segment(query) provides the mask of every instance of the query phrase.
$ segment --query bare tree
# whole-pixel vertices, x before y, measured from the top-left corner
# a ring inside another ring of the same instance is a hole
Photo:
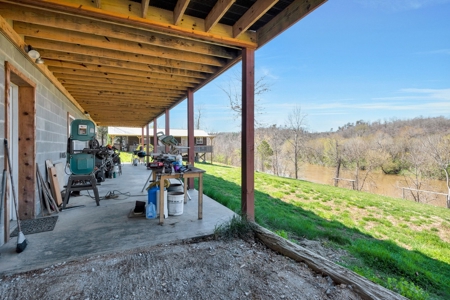
[[[100,139],[100,144],[103,145],[105,144],[105,141],[107,137],[108,133],[108,127],[106,126],[98,126],[97,129],[97,138]]]
[[[195,121],[194,128],[198,130],[201,129],[201,123],[202,119],[204,116],[204,108],[203,104],[200,104],[196,106]]]
[[[220,88],[227,96],[229,100],[230,107],[235,113],[235,119],[242,117],[242,92],[241,94],[242,86],[242,80],[240,75],[234,74],[233,78],[228,81],[227,86],[220,86]],[[258,120],[257,116],[262,114],[264,109],[261,104],[261,100],[260,96],[270,91],[271,83],[268,82],[266,76],[261,76],[255,83],[255,89],[254,93],[255,97],[255,125],[260,126],[261,124]]]
[[[444,172],[446,180],[447,192],[447,208],[450,208],[450,180],[449,176],[450,160],[450,136],[442,134],[437,134],[426,137],[424,140],[424,143],[427,147],[429,151],[427,152],[433,159],[438,168]]]
[[[287,134],[287,142],[292,146],[290,156],[294,164],[294,170],[295,178],[298,179],[299,164],[301,159],[302,150],[305,144],[306,134],[306,119],[307,115],[302,111],[300,107],[295,107],[292,111],[288,116]]]

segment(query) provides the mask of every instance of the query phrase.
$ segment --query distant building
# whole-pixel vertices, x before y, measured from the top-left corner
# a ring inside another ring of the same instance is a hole
[[[140,145],[147,144],[147,135],[144,130],[144,139],[142,142],[142,128],[118,127],[108,127],[108,134],[114,142],[114,146],[122,151],[132,152]],[[213,153],[212,140],[216,135],[209,135],[205,130],[194,130],[194,139],[196,160],[205,160],[205,153],[211,153],[211,161],[212,159],[212,151]],[[188,133],[187,129],[170,129],[170,134],[179,142],[179,146],[183,146],[187,148],[181,148],[180,151],[183,154],[187,154],[188,138]],[[153,152],[157,152],[158,153],[163,152],[165,147],[160,144]],[[153,129],[151,129],[149,133],[150,140],[150,144],[153,145]],[[165,133],[165,129],[157,129],[157,133],[161,132]]]

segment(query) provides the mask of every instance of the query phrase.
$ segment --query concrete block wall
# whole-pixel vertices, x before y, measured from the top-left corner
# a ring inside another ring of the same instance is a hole
[[[54,163],[65,162],[65,158],[60,158],[60,153],[65,153],[67,148],[68,113],[76,118],[85,118],[84,114],[79,110],[47,79],[34,64],[27,59],[24,54],[17,49],[4,35],[0,33],[0,139],[2,145],[5,135],[4,126],[5,108],[4,104],[5,86],[5,61],[9,62],[32,81],[36,84],[36,162],[38,163],[41,174],[45,175],[45,160],[50,159]],[[4,147],[0,144],[0,170],[4,169]],[[0,226],[0,245],[2,245],[4,239],[2,235],[3,231],[3,219],[1,219]],[[41,209],[36,190],[36,214],[40,213]],[[0,183],[2,174],[0,171]]]

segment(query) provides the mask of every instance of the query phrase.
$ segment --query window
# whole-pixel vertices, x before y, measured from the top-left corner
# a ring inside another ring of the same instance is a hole
[[[197,137],[196,140],[196,145],[203,145],[203,137]]]

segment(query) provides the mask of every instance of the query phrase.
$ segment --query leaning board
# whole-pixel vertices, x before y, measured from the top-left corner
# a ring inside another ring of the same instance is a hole
[[[58,178],[56,168],[54,167],[49,167],[48,170],[49,177],[51,190],[52,190],[53,196],[56,201],[57,206],[60,206],[62,203],[62,198],[59,186]]]

